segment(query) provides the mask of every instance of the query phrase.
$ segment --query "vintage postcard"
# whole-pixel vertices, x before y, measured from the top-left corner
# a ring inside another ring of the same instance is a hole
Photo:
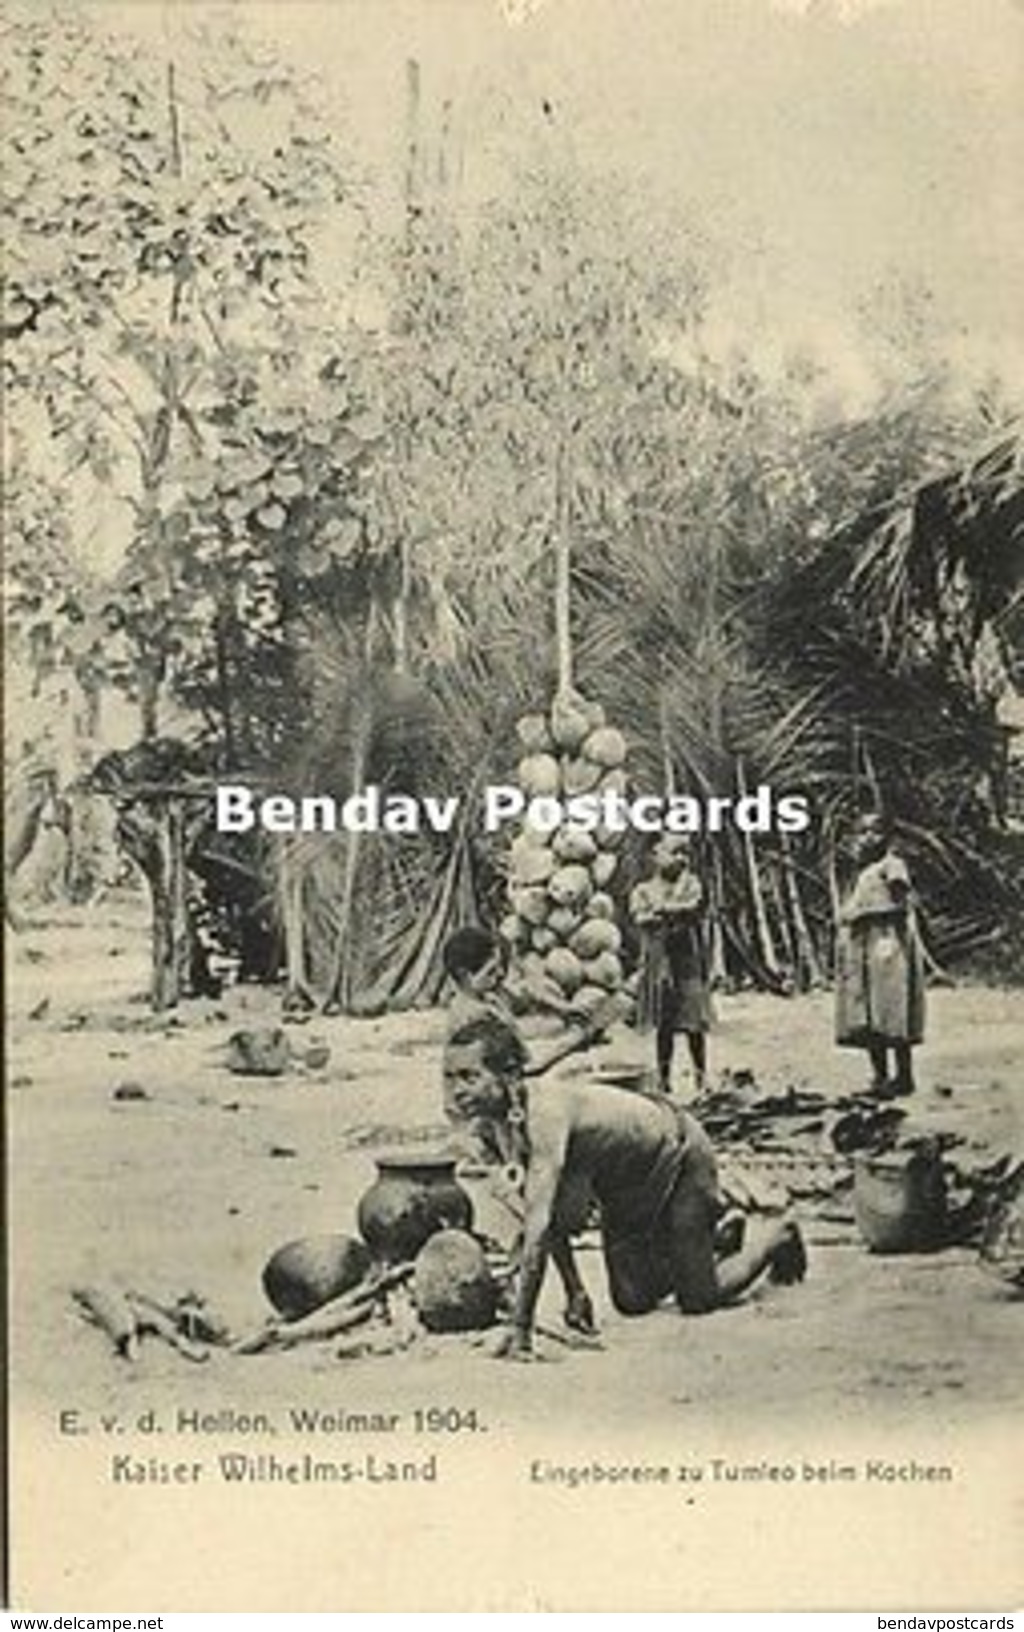
[[[6,1188],[9,1601],[38,1612],[434,1610],[854,1610],[1002,1614],[1021,1605],[1020,1336],[1024,1263],[1021,1085],[1024,1074],[1024,234],[1024,9],[1014,0],[167,0],[4,0],[4,344]]]

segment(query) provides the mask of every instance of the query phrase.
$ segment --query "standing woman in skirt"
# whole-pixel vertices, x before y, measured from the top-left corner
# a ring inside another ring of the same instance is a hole
[[[660,1090],[669,1094],[676,1032],[685,1032],[699,1096],[707,1083],[707,1037],[711,1015],[704,924],[704,890],[696,873],[690,866],[690,843],[684,835],[661,835],[652,853],[653,873],[632,890],[629,909],[641,936],[642,957],[638,1002],[638,1030],[655,1032],[657,1070]]]
[[[872,1068],[871,1092],[885,1098],[913,1093],[912,1048],[923,1040],[925,999],[922,948],[915,920],[910,876],[904,860],[893,850],[890,829],[879,815],[866,815],[859,820],[854,835],[854,854],[858,869],[852,888],[840,910],[836,948],[836,1041],[840,1045],[866,1049]],[[889,1075],[889,1051],[893,1055],[894,1073]]]

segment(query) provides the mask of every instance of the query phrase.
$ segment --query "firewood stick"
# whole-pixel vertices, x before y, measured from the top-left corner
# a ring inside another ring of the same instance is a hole
[[[369,1302],[345,1311],[336,1309],[333,1315],[316,1324],[311,1317],[301,1323],[303,1328],[298,1332],[294,1329],[298,1322],[280,1329],[276,1334],[273,1347],[287,1349],[304,1342],[323,1341],[345,1333],[371,1320],[374,1314],[374,1302]]]
[[[336,1299],[322,1306],[308,1315],[292,1321],[270,1318],[263,1326],[248,1334],[244,1334],[229,1345],[230,1352],[236,1354],[253,1354],[282,1346],[289,1333],[293,1343],[306,1339],[332,1335],[331,1320],[344,1321],[353,1313],[361,1314],[363,1310],[372,1310],[374,1301],[364,1299],[353,1302],[347,1295],[345,1299]],[[344,1330],[344,1323],[335,1329]]]
[[[158,1337],[191,1361],[199,1363],[209,1359],[209,1348],[194,1342],[179,1328],[171,1314],[154,1300],[144,1294],[129,1292],[126,1296],[130,1307],[135,1311],[140,1333],[149,1333]]]
[[[117,1288],[87,1286],[73,1288],[71,1294],[85,1318],[105,1332],[119,1357],[134,1361],[137,1355],[139,1338],[138,1324],[135,1312],[122,1292]]]
[[[341,1360],[351,1360],[380,1355],[387,1355],[404,1352],[417,1340],[418,1334],[414,1331],[395,1337],[387,1334],[371,1335],[355,1342],[343,1343],[334,1351],[335,1358]]]
[[[392,1265],[380,1267],[373,1271],[364,1283],[359,1283],[375,1295],[402,1284],[411,1278],[415,1267],[413,1262],[407,1261]]]
[[[268,1347],[288,1347],[305,1340],[317,1341],[329,1338],[370,1317],[375,1302],[383,1293],[407,1280],[413,1272],[412,1263],[403,1263],[373,1272],[354,1288],[314,1310],[310,1314],[293,1321],[273,1320],[258,1331],[240,1339],[231,1345],[233,1353],[257,1353]]]
[[[228,1346],[228,1352],[238,1355],[247,1355],[259,1353],[273,1345],[276,1333],[281,1323],[270,1318],[261,1328],[233,1340]]]

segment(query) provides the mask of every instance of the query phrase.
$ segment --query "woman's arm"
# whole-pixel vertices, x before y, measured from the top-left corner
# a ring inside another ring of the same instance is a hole
[[[909,902],[910,892],[909,874],[900,857],[891,856],[881,863],[874,863],[860,874],[840,913],[839,923],[852,926],[873,921],[882,922],[888,919],[900,919],[905,916]]]
[[[638,928],[647,929],[657,926],[662,920],[661,907],[653,900],[651,892],[647,884],[641,883],[634,887],[629,900],[629,915]]]
[[[525,1218],[520,1267],[512,1330],[503,1351],[507,1357],[520,1359],[531,1356],[534,1317],[551,1247],[555,1203],[568,1145],[567,1132],[560,1119],[538,1118],[530,1125],[530,1159],[526,1177]]]
[[[703,887],[695,874],[687,873],[676,880],[663,908],[665,916],[674,919],[694,916],[701,911],[704,900]]]

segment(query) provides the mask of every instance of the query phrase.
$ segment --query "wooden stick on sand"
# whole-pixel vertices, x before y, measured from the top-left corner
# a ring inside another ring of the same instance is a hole
[[[350,1330],[371,1318],[378,1298],[388,1290],[401,1284],[413,1274],[413,1264],[407,1263],[373,1271],[356,1287],[321,1306],[307,1315],[293,1321],[273,1320],[257,1331],[241,1338],[230,1346],[232,1352],[238,1354],[258,1353],[270,1348],[289,1348],[306,1341],[323,1341]]]
[[[139,1332],[136,1314],[124,1294],[118,1288],[99,1286],[72,1287],[71,1295],[85,1318],[106,1333],[119,1357],[132,1361],[137,1357],[139,1345]]]

